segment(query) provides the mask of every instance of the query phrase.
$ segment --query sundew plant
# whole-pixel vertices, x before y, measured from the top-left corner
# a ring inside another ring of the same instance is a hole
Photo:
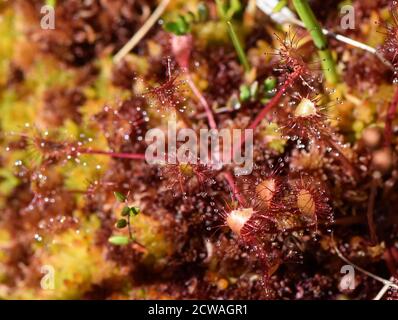
[[[0,299],[230,299],[395,300],[398,296],[398,139],[398,5],[396,1],[274,0],[61,0],[55,1],[19,0],[0,2],[0,246]]]

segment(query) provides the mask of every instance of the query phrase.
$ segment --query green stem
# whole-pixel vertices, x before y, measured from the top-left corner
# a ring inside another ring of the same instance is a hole
[[[326,38],[322,31],[322,29],[313,12],[309,5],[307,0],[293,0],[294,6],[300,18],[309,32],[318,51],[327,81],[333,84],[337,83],[339,79],[336,69],[335,63],[333,59],[332,55],[328,47],[328,43]]]
[[[244,51],[241,43],[230,21],[228,21],[232,19],[233,13],[232,14],[228,12],[228,11],[224,6],[223,1],[219,0],[215,0],[219,17],[226,23],[228,28],[228,32],[239,59],[244,68],[246,73],[250,71],[250,66]]]
[[[233,44],[236,51],[238,55],[238,57],[245,70],[245,72],[249,72],[250,70],[250,66],[242,46],[236,33],[230,21],[227,21],[228,31]]]
[[[128,232],[129,236],[129,240],[132,241],[134,240],[132,233],[131,227],[130,214],[130,212],[127,218]]]

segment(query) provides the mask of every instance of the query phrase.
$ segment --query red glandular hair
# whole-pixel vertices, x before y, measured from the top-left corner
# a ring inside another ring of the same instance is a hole
[[[145,99],[139,97],[136,97],[119,102],[115,107],[105,106],[103,110],[94,116],[95,121],[98,123],[108,142],[109,147],[115,150],[120,150],[125,145],[131,145],[131,143],[137,142],[137,138],[144,135],[146,130],[146,124]]]
[[[318,98],[303,97],[297,105],[292,113],[288,115],[286,119],[282,121],[281,125],[284,133],[287,138],[297,142],[298,145],[304,146],[304,143],[312,144],[318,147],[325,148],[330,151],[335,151],[331,155],[336,157],[339,162],[346,168],[347,173],[353,176],[357,176],[356,170],[350,160],[345,155],[342,147],[335,134],[329,125],[327,116],[325,112],[326,106],[321,105]]]
[[[298,215],[299,219],[304,225],[317,228],[320,223],[330,223],[332,219],[332,210],[328,202],[328,198],[325,190],[320,182],[310,177],[301,176],[300,178],[293,182],[292,187],[294,203],[294,212]]]
[[[55,139],[51,139],[47,134],[43,136],[40,132],[36,132],[33,137],[28,137],[28,141],[31,154],[33,158],[39,157],[41,166],[45,167],[51,164],[60,163],[65,161],[78,155],[78,146],[76,143],[67,141],[60,141]]]
[[[241,176],[238,181],[239,187],[243,194],[248,199],[248,204],[256,210],[262,211],[271,208],[283,192],[285,184],[284,178],[278,170],[274,170],[258,168],[250,175],[246,176]]]
[[[327,118],[323,111],[324,108],[318,104],[318,98],[302,98],[300,102],[296,105],[295,109],[282,124],[283,132],[290,138],[296,137],[300,139],[312,139],[318,141],[329,134],[326,122]]]
[[[181,162],[177,160],[176,163],[168,163],[161,165],[160,170],[160,176],[166,181],[166,185],[168,189],[175,191],[179,191],[183,194],[189,193],[194,190],[204,189],[205,186],[216,173],[208,166],[200,163],[186,162]]]
[[[54,87],[44,92],[43,98],[44,102],[42,107],[39,112],[39,116],[47,126],[56,127],[60,126],[68,119],[72,120],[77,123],[80,123],[81,119],[81,115],[78,108],[85,103],[86,99],[84,95],[80,89],[72,88],[74,89],[63,87]]]
[[[273,55],[278,58],[278,68],[274,68],[277,70],[289,81],[290,76],[301,80],[294,83],[295,89],[299,90],[303,85],[305,90],[309,89],[314,90],[315,83],[318,79],[319,71],[312,67],[313,63],[310,63],[306,57],[306,48],[300,47],[300,43],[301,37],[296,32],[292,32],[290,28],[289,31],[285,33],[283,38],[276,35],[279,43],[279,47]],[[316,62],[314,66],[320,63]]]
[[[397,67],[398,49],[398,17],[397,6],[395,3],[391,8],[391,12],[393,23],[385,25],[383,31],[381,31],[386,37],[384,42],[380,49],[385,58],[389,60],[395,67]]]
[[[272,180],[277,178],[269,177],[265,179],[268,188],[260,190],[257,194],[259,201],[263,201],[262,207],[241,207],[233,208],[223,213],[225,224],[240,241],[247,246],[257,257],[263,261],[267,273],[270,271],[280,257],[274,250],[274,243],[279,235],[284,238],[283,234],[289,234],[294,231],[305,230],[317,230],[320,224],[326,225],[332,221],[332,210],[328,202],[329,201],[322,183],[314,178],[307,175],[301,175],[298,177],[289,176],[282,180]],[[253,184],[253,194],[256,194],[256,186]]]

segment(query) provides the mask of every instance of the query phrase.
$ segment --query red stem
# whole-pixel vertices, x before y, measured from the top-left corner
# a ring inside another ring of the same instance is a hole
[[[224,175],[225,179],[230,186],[234,196],[241,206],[245,206],[245,202],[236,185],[235,180],[233,176],[230,172],[225,172]]]
[[[385,146],[388,147],[391,145],[392,139],[392,125],[393,121],[394,121],[398,106],[398,87],[397,87],[392,101],[391,101],[387,114],[385,122],[384,141]]]
[[[255,129],[259,124],[265,117],[271,109],[275,107],[279,102],[283,95],[287,90],[293,83],[302,73],[302,68],[297,68],[289,77],[284,83],[281,88],[273,98],[266,104],[262,110],[247,128],[248,129]]]
[[[209,125],[211,129],[217,129],[216,121],[215,120],[214,115],[211,108],[202,94],[195,84],[189,71],[187,71],[187,81],[192,91],[197,98],[204,109],[208,119]]]
[[[211,129],[217,129],[217,125],[211,108],[202,94],[195,84],[189,71],[187,71],[187,81],[192,91],[199,101],[203,107],[205,111],[208,121],[209,125]],[[225,179],[230,186],[232,190],[233,194],[240,204],[240,205],[244,206],[245,202],[240,193],[237,187],[233,176],[229,171],[224,174]]]
[[[125,153],[118,153],[109,151],[105,151],[93,149],[79,148],[78,151],[79,152],[83,154],[91,154],[104,155],[109,156],[113,158],[119,158],[137,160],[145,160],[145,154]]]
[[[286,80],[283,84],[282,86],[275,96],[264,106],[262,110],[251,123],[246,129],[252,129],[252,130],[256,129],[259,124],[265,117],[271,109],[275,107],[279,102],[284,94],[291,85],[299,78],[303,71],[303,68],[297,68]],[[242,146],[245,142],[245,136],[240,142],[240,146]],[[232,150],[232,153],[239,152],[236,150]]]
[[[280,89],[274,97],[264,106],[262,110],[251,123],[246,129],[252,129],[252,130],[256,129],[259,124],[265,117],[271,109],[275,107],[278,104],[282,97],[290,86],[300,77],[303,71],[303,68],[297,68],[286,80]],[[241,141],[240,145],[242,146],[245,142],[245,138],[244,137]],[[233,150],[234,153],[237,150]]]

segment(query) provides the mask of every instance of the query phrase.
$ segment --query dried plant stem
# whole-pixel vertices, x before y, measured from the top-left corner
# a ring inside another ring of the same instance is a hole
[[[285,6],[282,8],[277,8],[277,2],[272,6],[272,0],[257,0],[257,6],[265,13],[271,17],[275,21],[279,24],[287,23],[291,23],[298,26],[305,28],[305,26],[302,21],[298,20],[290,10]],[[324,35],[334,38],[338,41],[368,52],[374,55],[385,65],[390,69],[393,70],[394,68],[390,62],[386,59],[383,56],[377,49],[359,41],[353,39],[340,34],[334,33],[333,31],[323,28],[322,31]],[[280,1],[281,4],[284,1]],[[280,11],[274,9],[280,9]]]
[[[145,160],[145,154],[125,153],[120,153],[109,151],[105,151],[87,148],[80,148],[79,147],[78,152],[82,154],[87,154],[102,155],[109,156],[113,158],[129,159],[134,160]]]
[[[195,96],[196,96],[200,103],[203,107],[205,111],[206,115],[208,119],[209,125],[211,129],[217,129],[217,127],[213,112],[211,108],[207,102],[205,98],[195,84],[190,73],[187,70],[187,82]]]
[[[398,285],[390,281],[373,274],[353,263],[344,256],[338,248],[336,243],[335,243],[333,235],[332,234],[332,238],[333,246],[335,250],[338,257],[346,263],[352,266],[359,271],[372,278],[384,284],[384,285],[398,289]]]
[[[149,18],[144,24],[134,35],[122,48],[113,58],[114,63],[119,63],[144,37],[164,12],[170,1],[171,0],[162,0],[151,16]]]
[[[329,83],[334,84],[338,82],[339,78],[336,69],[335,63],[328,47],[328,43],[326,38],[322,31],[322,29],[309,5],[307,0],[293,0],[293,3],[298,14],[300,18],[311,35],[314,43],[318,50],[318,51],[324,71],[326,79]]]
[[[380,300],[385,294],[389,289],[390,288],[390,284],[385,284],[379,292],[375,297],[375,298],[372,299],[374,300]],[[395,278],[391,277],[390,280],[391,281]]]
[[[392,125],[395,118],[398,106],[398,87],[397,87],[392,101],[391,101],[387,114],[385,122],[384,139],[384,144],[387,148],[391,145],[392,139],[393,130],[392,129]]]

